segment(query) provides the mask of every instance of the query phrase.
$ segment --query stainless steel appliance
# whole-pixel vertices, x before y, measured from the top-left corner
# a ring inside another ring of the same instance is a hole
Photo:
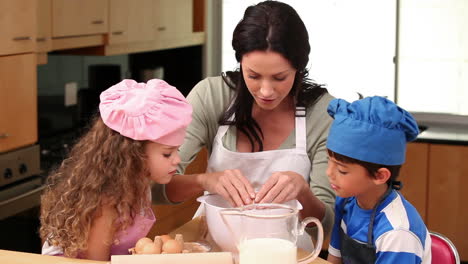
[[[21,212],[39,205],[40,201],[40,195],[44,187],[42,178],[40,175],[40,157],[38,144],[31,146],[0,154],[0,172],[2,173],[0,179],[0,220],[7,218]]]
[[[39,214],[40,196],[44,188],[44,180],[40,168],[40,154],[38,145],[33,145],[0,154],[0,249],[4,249],[29,252],[40,253],[41,242],[38,234],[39,222]]]

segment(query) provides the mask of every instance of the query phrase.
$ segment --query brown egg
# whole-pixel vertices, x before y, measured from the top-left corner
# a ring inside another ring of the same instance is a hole
[[[160,254],[162,249],[153,243],[148,243],[144,245],[140,253],[138,254]]]
[[[184,245],[184,242],[183,235],[181,234],[176,234],[174,240],[176,240],[182,247],[183,249]]]
[[[162,251],[166,253],[181,253],[183,249],[183,246],[177,241],[173,239],[170,239],[165,242],[162,247]]]
[[[153,243],[160,248],[162,248],[163,242],[160,236],[155,236],[154,241]]]
[[[151,244],[149,243],[153,244],[153,242],[150,238],[144,237],[140,239],[139,239],[136,244],[135,246],[135,250],[137,254],[142,254],[139,252],[141,252],[143,248],[146,244]]]
[[[162,235],[160,236],[163,243],[164,244],[167,240],[171,240],[173,238],[171,236],[166,234],[167,235]]]

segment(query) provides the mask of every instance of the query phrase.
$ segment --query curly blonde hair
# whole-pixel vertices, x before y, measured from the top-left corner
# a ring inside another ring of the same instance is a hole
[[[41,219],[40,235],[43,241],[47,241],[52,245],[61,247],[66,257],[77,257],[79,253],[87,249],[87,242],[93,218],[98,215],[104,202],[116,211],[119,220],[114,219],[113,231],[123,230],[132,224],[135,216],[143,208],[149,206],[151,202],[145,196],[149,191],[151,181],[146,163],[147,159],[144,149],[146,142],[133,140],[125,137],[107,127],[98,116],[89,131],[74,145],[68,157],[62,163],[47,179],[47,187],[41,198]]]

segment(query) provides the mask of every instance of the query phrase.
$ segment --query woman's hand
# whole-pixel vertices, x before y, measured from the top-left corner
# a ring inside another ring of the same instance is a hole
[[[255,197],[255,193],[253,188],[251,184],[247,179],[241,172],[242,171],[236,169],[234,170],[226,170],[218,172],[203,174],[201,182],[202,187],[207,191],[211,193],[216,193],[222,196],[234,206],[241,206],[252,203]]]
[[[309,189],[309,185],[305,180],[303,176],[295,172],[289,171],[284,171],[280,172],[274,172],[261,188],[256,195],[255,202],[258,203],[281,203],[292,200],[297,198],[301,192]]]

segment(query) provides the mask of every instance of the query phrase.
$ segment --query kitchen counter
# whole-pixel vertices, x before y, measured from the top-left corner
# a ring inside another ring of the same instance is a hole
[[[12,251],[4,250],[0,250],[0,263],[9,264],[72,264],[76,263],[99,264],[107,264],[111,263],[107,261],[97,261],[77,259],[69,258],[54,256],[49,256],[37,254]]]
[[[468,145],[468,116],[457,115],[449,114],[416,112],[412,112],[413,117],[416,119],[420,129],[420,133],[415,142],[457,145]]]
[[[112,262],[106,261],[98,261],[75,259],[62,257],[48,256],[37,254],[20,252],[4,250],[0,250],[0,263],[13,264],[65,264],[83,263],[90,264],[109,264]],[[206,233],[206,229],[201,222],[200,218],[196,218],[171,232],[170,235],[174,237],[177,234],[183,234],[185,241],[195,241],[202,235]],[[325,264],[329,262],[320,258],[317,258],[309,264]],[[303,256],[307,253],[300,250],[298,251],[299,258]],[[181,262],[173,262],[177,264]],[[193,264],[195,262],[189,261]]]
[[[442,144],[463,145],[468,145],[468,126],[432,125],[428,125],[423,127],[422,132],[417,136],[416,142],[421,142]]]

